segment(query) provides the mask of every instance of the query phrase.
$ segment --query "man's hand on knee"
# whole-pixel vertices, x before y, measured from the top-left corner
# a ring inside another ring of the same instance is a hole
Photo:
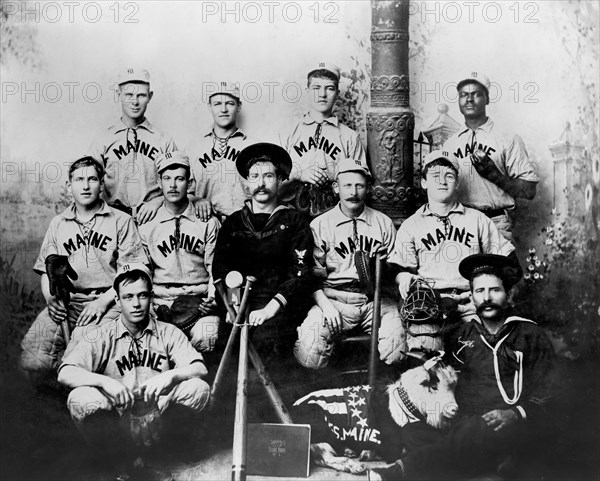
[[[325,302],[321,308],[323,312],[323,323],[325,327],[327,327],[332,334],[341,334],[343,326],[342,321],[341,314],[331,302]]]

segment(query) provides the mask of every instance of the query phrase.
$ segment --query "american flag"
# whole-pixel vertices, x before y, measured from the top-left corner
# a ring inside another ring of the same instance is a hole
[[[333,435],[339,440],[349,445],[358,444],[365,450],[381,444],[381,432],[374,427],[369,425],[369,408],[372,392],[370,385],[361,385],[342,388],[328,389],[313,392],[297,400],[293,406],[298,406],[302,404],[315,404],[323,409],[326,422]]]

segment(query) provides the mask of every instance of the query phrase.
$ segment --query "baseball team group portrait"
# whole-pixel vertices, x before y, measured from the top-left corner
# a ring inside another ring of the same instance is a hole
[[[1,67],[0,309],[2,313],[0,384],[0,480],[179,481],[233,479],[551,481],[599,479],[600,308],[599,3],[586,0],[492,2],[398,1],[57,2],[4,0],[0,3]]]

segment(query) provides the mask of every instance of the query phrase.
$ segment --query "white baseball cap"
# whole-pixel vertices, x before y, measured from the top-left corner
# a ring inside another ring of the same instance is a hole
[[[447,151],[438,150],[434,150],[425,156],[422,165],[422,170],[429,164],[437,160],[445,160],[449,162],[458,173],[459,171],[459,163],[457,157]]]
[[[114,289],[118,292],[118,287],[123,278],[133,272],[137,271],[143,273],[148,280],[151,289],[153,285],[152,279],[152,275],[149,269],[142,263],[127,263],[119,266],[113,284]]]
[[[491,88],[491,83],[489,77],[485,74],[479,71],[473,71],[458,82],[457,86],[457,90],[461,89],[463,85],[474,82],[479,84],[483,86],[489,94],[490,86]]]
[[[209,99],[215,95],[223,94],[231,96],[235,98],[239,101],[240,99],[240,95],[239,84],[235,83],[227,82],[219,82],[216,91],[210,93]]]
[[[309,70],[307,76],[308,78],[314,72],[318,70],[326,70],[332,73],[339,80],[341,75],[341,71],[339,67],[333,64],[325,62],[320,62],[316,65],[313,65]]]
[[[182,151],[174,151],[172,152],[167,152],[161,155],[157,160],[157,173],[160,174],[169,167],[173,165],[176,165],[189,168],[190,166],[189,157]]]
[[[346,158],[339,162],[336,168],[336,179],[339,174],[350,172],[354,172],[363,174],[368,180],[372,180],[372,176],[367,166],[359,160],[350,158]]]
[[[118,84],[120,85],[131,82],[138,83],[143,83],[150,84],[150,75],[148,71],[144,69],[129,67],[120,72],[118,78]]]

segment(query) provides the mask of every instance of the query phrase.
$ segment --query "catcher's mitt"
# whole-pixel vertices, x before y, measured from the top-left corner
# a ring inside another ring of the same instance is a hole
[[[195,324],[199,318],[209,314],[202,314],[198,309],[199,305],[206,299],[204,295],[181,295],[175,299],[170,309],[166,306],[160,306],[157,310],[157,316],[160,321],[171,323],[188,335],[190,330]]]
[[[70,292],[74,292],[75,289],[70,279],[77,280],[78,276],[68,262],[68,256],[53,254],[49,254],[45,260],[46,272],[49,279],[50,294],[54,296],[58,299],[67,302],[70,297]]]
[[[157,404],[152,401],[146,403],[142,397],[136,396],[133,406],[125,411],[121,418],[122,428],[136,446],[142,446],[149,447],[160,440],[162,428],[161,414]]]

